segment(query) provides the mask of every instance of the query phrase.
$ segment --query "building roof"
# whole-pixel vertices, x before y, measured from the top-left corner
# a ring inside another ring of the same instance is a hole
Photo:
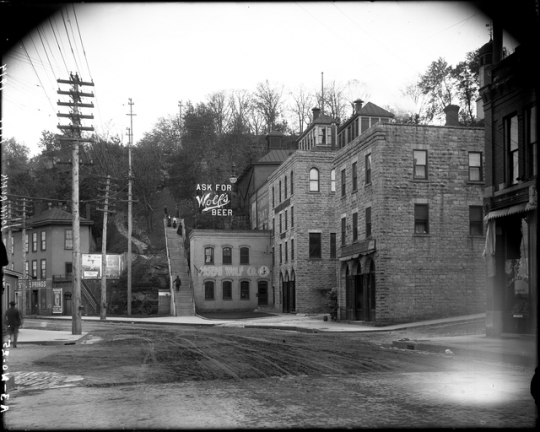
[[[28,220],[28,224],[34,227],[40,226],[51,225],[72,225],[72,214],[58,207],[54,207],[45,211],[38,215],[33,217]],[[80,218],[80,225],[92,225],[94,221],[81,217]]]
[[[280,164],[288,158],[295,150],[287,149],[276,149],[270,151],[256,162],[255,164]]]
[[[358,114],[361,115],[381,117],[394,117],[394,114],[370,102],[367,103],[367,104],[360,109]]]

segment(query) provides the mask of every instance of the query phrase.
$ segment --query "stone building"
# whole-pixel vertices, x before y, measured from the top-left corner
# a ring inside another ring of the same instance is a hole
[[[336,230],[333,203],[334,190],[331,175],[334,152],[328,151],[323,145],[317,146],[310,150],[298,150],[270,175],[267,186],[270,199],[269,209],[272,233],[273,277],[273,287],[276,294],[276,307],[285,312],[294,312],[311,313],[327,311],[325,293],[335,287],[336,250],[335,246]]]
[[[271,273],[270,232],[261,230],[228,230],[196,229],[189,232],[190,252],[190,272],[196,308],[196,312],[213,311],[234,311],[247,310],[251,311],[258,308],[273,308],[274,302],[274,293],[271,289]]]
[[[376,124],[338,151],[334,160],[337,185],[333,204],[338,234],[338,254],[339,319],[369,321],[378,325],[483,312],[485,305],[485,266],[482,256],[484,241],[482,196],[483,188],[481,170],[483,166],[484,133],[482,128],[460,127],[457,123],[457,105],[447,108],[447,126],[428,126],[381,123]]]
[[[525,44],[518,47],[513,54],[502,60],[502,28],[494,27],[494,39],[481,48],[480,92],[481,98],[479,102],[484,111],[486,160],[485,169],[485,188],[484,203],[487,209],[487,225],[486,259],[488,264],[486,330],[487,336],[499,336],[503,333],[537,333],[538,277],[538,211],[537,207],[538,149],[537,138],[538,134],[537,85],[537,51]]]

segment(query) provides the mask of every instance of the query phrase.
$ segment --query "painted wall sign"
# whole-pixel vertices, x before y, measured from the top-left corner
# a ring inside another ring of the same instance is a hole
[[[264,277],[268,275],[270,271],[267,266],[262,266],[258,268],[254,266],[201,266],[198,272],[199,276],[208,277],[225,276],[234,277],[251,276],[249,277],[259,276]]]
[[[197,194],[196,199],[202,213],[209,212],[214,216],[232,216],[232,209],[228,209],[222,208],[230,203],[229,193],[233,190],[231,185],[219,184],[197,184],[196,190]]]
[[[22,290],[22,286],[25,282],[26,283],[26,287],[31,289],[42,288],[46,288],[47,285],[46,280],[35,280],[25,279],[27,280],[22,280],[18,281],[18,289]]]
[[[63,311],[62,289],[63,288],[54,288],[52,289],[53,293],[53,303],[52,312],[55,313],[62,313]]]

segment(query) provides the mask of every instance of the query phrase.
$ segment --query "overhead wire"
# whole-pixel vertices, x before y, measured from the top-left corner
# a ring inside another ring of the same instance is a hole
[[[75,64],[77,73],[81,76],[81,72],[78,65],[74,50],[73,51],[73,46],[71,42],[71,40],[69,36],[69,31],[68,31],[63,11],[60,11],[65,30],[69,45],[71,49],[72,54]]]
[[[58,41],[58,39],[54,30],[54,28],[52,24],[52,22],[49,17],[49,22],[54,35],[54,37],[57,43],[57,46],[61,56],[66,69],[66,71],[69,75],[69,68],[68,68]]]

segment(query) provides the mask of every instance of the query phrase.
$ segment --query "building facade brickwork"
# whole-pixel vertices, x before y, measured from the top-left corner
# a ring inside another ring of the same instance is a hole
[[[298,150],[281,165],[268,179],[269,219],[272,230],[272,246],[274,253],[273,282],[277,295],[277,306],[285,312],[318,313],[327,311],[326,293],[336,286],[335,273],[336,259],[331,257],[331,235],[336,233],[333,205],[333,197],[336,192],[331,191],[331,172],[335,152]]]
[[[341,264],[338,268],[340,319],[372,321],[377,324],[436,318],[481,312],[485,306],[485,264],[482,257],[485,239],[483,230],[471,234],[471,207],[481,212],[483,183],[469,179],[469,152],[483,154],[484,129],[466,127],[402,125],[385,123],[376,125],[339,151],[334,162],[337,182],[335,200],[336,217],[344,228],[343,245],[340,232],[338,254]],[[352,172],[356,163],[356,177]]]

